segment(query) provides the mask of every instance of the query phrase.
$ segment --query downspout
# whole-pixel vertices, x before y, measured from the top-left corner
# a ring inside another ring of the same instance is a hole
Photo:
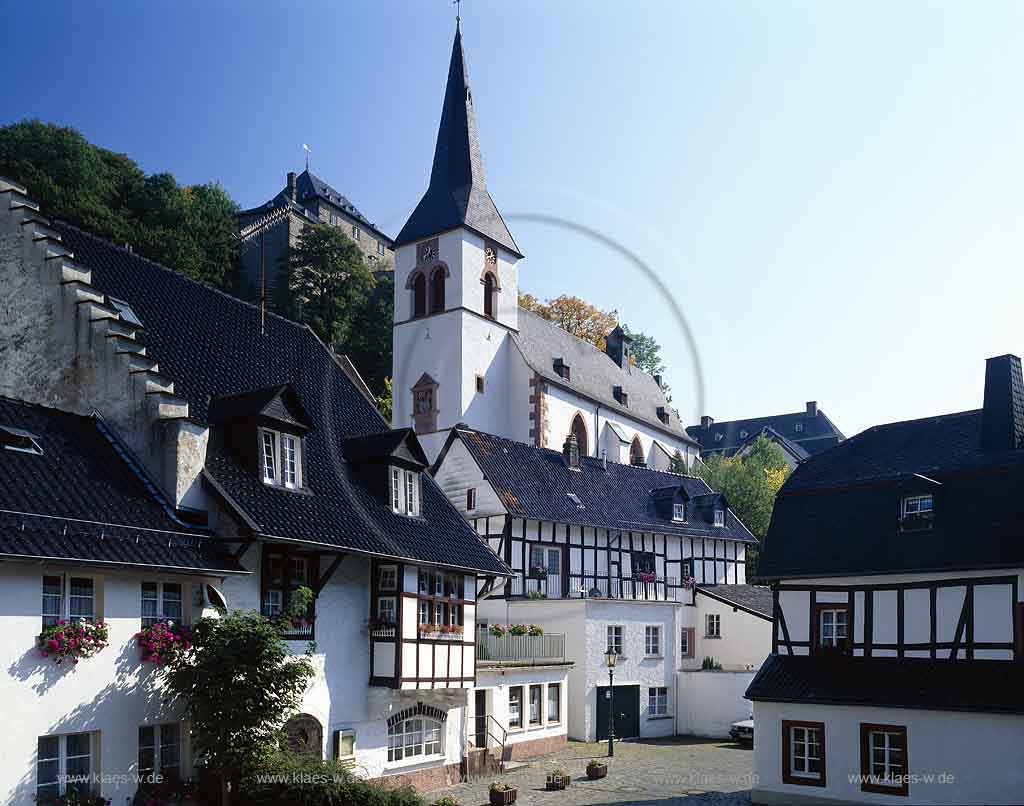
[[[599,422],[600,408],[600,404],[597,404],[595,411],[595,428],[594,435],[595,451],[594,456],[599,456],[600,454],[597,450],[600,437]]]

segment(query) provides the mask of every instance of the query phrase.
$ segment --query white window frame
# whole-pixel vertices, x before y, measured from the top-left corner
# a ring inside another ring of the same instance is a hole
[[[466,505],[467,511],[475,511],[477,507],[477,492],[475,487],[469,487],[467,490],[467,494]]]
[[[902,518],[918,516],[931,515],[934,511],[934,498],[932,494],[922,494],[924,495],[907,496],[903,498],[902,505]],[[927,501],[927,507],[922,506]]]
[[[388,623],[397,625],[397,597],[393,596],[383,596],[378,597],[377,616],[381,621],[388,621]],[[390,610],[390,620],[384,614],[384,610]],[[386,603],[390,604],[386,607],[381,607]]]
[[[361,238],[361,234],[360,230],[357,225],[352,225],[352,239],[358,242]]]
[[[648,718],[667,717],[669,704],[669,689],[666,687],[648,687]]]
[[[187,623],[186,601],[187,597],[184,583],[145,580],[140,583],[140,594],[141,598],[140,613],[141,624],[143,628],[150,626],[159,621],[171,621],[177,624]],[[180,590],[179,607],[180,613],[176,615],[168,612],[167,586],[176,587]],[[145,608],[145,602],[155,602],[154,615],[146,615]],[[155,597],[146,597],[146,586],[155,586]]]
[[[789,747],[790,745],[789,776],[812,780],[821,780],[824,767],[824,760],[821,756],[822,738],[817,735],[814,741],[810,741],[811,734],[819,734],[821,729],[805,726],[790,726]],[[814,772],[809,769],[811,761],[818,761],[819,772]],[[818,755],[811,755],[810,747],[817,747]],[[805,751],[799,755],[797,749],[798,745],[802,745]],[[805,769],[798,771],[797,764],[798,759]],[[797,736],[798,731],[802,732],[803,738],[798,741]]]
[[[420,472],[392,466],[390,470],[390,480],[391,508],[394,513],[411,517],[416,517],[420,515],[422,498]]]
[[[77,772],[72,775],[79,777],[85,775],[90,778],[96,771],[96,742],[99,734],[92,732],[80,732],[60,735],[47,734],[37,738],[36,781],[36,796],[38,797],[42,786],[49,787],[45,795],[64,795],[68,793],[70,783],[72,791],[77,791],[81,794],[92,793],[96,787],[89,782],[83,784],[70,782],[69,761],[85,758],[89,759],[86,773]],[[71,756],[68,753],[68,738],[84,736],[88,738],[88,753]],[[40,764],[57,762],[57,776],[55,780],[40,785],[39,776]],[[44,739],[57,739],[57,756],[48,756],[44,758],[38,755],[39,742]]]
[[[662,629],[660,625],[645,625],[645,657],[662,657]]]
[[[260,476],[265,485],[299,490],[302,486],[303,469],[302,464],[302,442],[300,436],[260,427],[259,435]],[[291,446],[287,450],[289,455],[286,463],[285,458],[286,444]]]
[[[802,433],[804,429],[803,423],[797,422],[794,426],[794,431],[797,433]]]
[[[521,730],[525,727],[524,718],[526,710],[524,707],[524,686],[519,685],[517,686],[510,686],[508,690],[508,718],[509,730]],[[515,692],[518,692],[518,700],[513,696]]]
[[[379,256],[384,256],[386,252],[386,248],[384,243],[378,239],[377,246],[377,252]]]
[[[534,728],[543,725],[544,721],[544,686],[540,684],[532,684],[528,686],[528,722],[529,726]],[[534,701],[534,694],[537,693],[536,703]],[[536,711],[533,709],[536,704]]]
[[[897,736],[902,739],[904,735],[902,731],[870,730],[868,734],[868,757],[869,783],[874,786],[900,788],[903,784],[902,780],[894,780],[895,776],[903,777],[907,775],[906,752],[905,747],[895,747],[892,738]],[[875,750],[881,751],[883,759],[881,763],[883,771],[881,776],[876,774]],[[898,752],[902,759],[898,762],[892,762],[893,755]],[[875,743],[878,739],[882,740],[880,745]]]
[[[684,503],[673,503],[672,520],[678,522],[686,522],[686,508]]]
[[[69,574],[42,574],[40,580],[41,604],[41,619],[44,627],[54,624],[61,620],[95,622],[102,617],[101,610],[101,588],[100,579],[89,575],[77,574],[73,576]],[[46,579],[60,579],[59,612],[53,612],[52,607],[55,594],[45,592]],[[88,596],[71,594],[71,582],[81,580],[91,582],[93,592]],[[72,599],[91,601],[93,612],[89,615],[83,614],[79,608],[72,609]]]
[[[393,592],[398,590],[398,569],[397,565],[381,565],[378,572],[379,574],[378,587],[380,591]]]
[[[265,590],[261,605],[261,612],[265,617],[273,619],[281,615],[284,609],[284,591],[279,588]]]
[[[831,648],[842,648],[846,646],[850,638],[850,626],[849,621],[850,611],[848,607],[839,607],[835,608],[820,608],[819,613],[819,646]],[[827,614],[832,614],[832,620],[830,634],[826,634],[826,625],[825,618]],[[838,628],[840,621],[837,616],[842,614],[843,634],[839,634]]]
[[[331,751],[335,760],[339,760],[343,761],[355,758],[357,746],[356,741],[356,731],[349,729],[338,729],[334,731],[334,745]],[[345,741],[351,739],[351,753],[342,753],[342,747]]]
[[[725,527],[725,511],[722,509],[714,509],[714,527]]]
[[[705,638],[721,638],[721,615],[716,613],[705,614]]]
[[[167,777],[167,771],[171,771],[175,774],[180,774],[182,769],[182,737],[183,731],[181,722],[149,724],[140,725],[138,736],[137,771],[141,776],[157,774]],[[141,759],[143,749],[153,752],[153,767],[143,767]],[[152,743],[143,745],[143,733],[144,729],[152,732]],[[172,763],[167,763],[167,748],[174,748]],[[168,741],[165,731],[169,734],[173,728],[173,741]]]
[[[691,648],[689,645],[689,638],[690,634],[685,627],[680,630],[680,658],[687,658],[691,656]]]
[[[547,724],[557,724],[561,722],[561,714],[562,710],[561,697],[561,683],[550,683],[546,685],[545,698],[545,716]],[[554,716],[552,716],[552,704],[554,704]]]
[[[607,651],[613,651],[620,656],[624,656],[624,627],[621,625],[615,625],[609,624],[606,629],[607,647]]]
[[[417,715],[388,727],[388,763],[406,762],[412,759],[420,761],[443,757],[444,753],[445,723],[421,715]]]

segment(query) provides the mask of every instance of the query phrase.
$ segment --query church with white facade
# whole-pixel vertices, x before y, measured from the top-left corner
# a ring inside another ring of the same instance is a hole
[[[518,305],[518,271],[522,253],[487,190],[461,33],[457,33],[451,60],[441,120],[428,189],[395,240],[393,427],[413,427],[431,460],[436,458],[452,429],[460,422],[482,431],[540,447],[560,449],[567,435],[572,433],[582,455],[667,470],[676,452],[688,468],[698,456],[699,446],[687,433],[666,397],[660,377],[638,370],[631,361],[631,338],[618,327],[608,334],[605,352]]]

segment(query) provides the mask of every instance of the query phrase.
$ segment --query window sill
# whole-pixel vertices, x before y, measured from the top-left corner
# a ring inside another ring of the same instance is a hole
[[[388,761],[384,772],[390,772],[405,769],[422,765],[435,763],[440,761],[443,762],[446,758],[444,753],[420,756],[416,756],[398,761]]]
[[[664,654],[645,654],[643,659],[664,659]]]
[[[647,719],[649,721],[663,721],[672,719],[672,715],[662,715],[648,716]]]
[[[722,636],[720,635],[704,635],[703,637],[704,639],[713,640],[721,640]]]

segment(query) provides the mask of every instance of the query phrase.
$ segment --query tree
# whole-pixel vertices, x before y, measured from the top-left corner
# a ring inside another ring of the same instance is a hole
[[[254,611],[223,611],[218,618],[202,618],[193,626],[191,647],[175,655],[159,670],[169,699],[182,701],[191,724],[193,747],[203,766],[220,776],[224,806],[228,806],[232,792],[237,792],[242,778],[253,774],[279,750],[284,725],[301,707],[302,696],[315,671],[311,661],[312,644],[304,656],[292,656],[282,634],[294,617],[305,613],[314,594],[307,588],[299,588],[290,598],[288,608],[279,620],[271,620]]]
[[[376,282],[360,250],[340,229],[324,224],[306,226],[299,237],[297,244],[288,251],[284,259],[284,276],[277,289],[277,308],[286,316],[308,324],[327,345],[342,353],[346,344],[354,340],[359,309],[367,303]]]
[[[634,331],[625,324],[622,329],[632,338],[632,363],[641,370],[651,375],[663,374],[666,368],[660,354],[661,346],[654,338],[640,331]]]
[[[27,120],[0,127],[0,173],[26,186],[31,196],[41,203],[45,215],[69,222],[118,244],[129,244],[141,255],[164,264],[198,280],[223,285],[231,273],[236,253],[234,234],[237,205],[217,183],[181,186],[170,173],[147,176],[131,158],[90,144],[76,129]]]
[[[683,474],[688,474],[689,472],[686,462],[680,450],[676,449],[670,461],[669,471],[674,473]]]
[[[575,296],[565,295],[542,302],[531,294],[519,293],[519,306],[531,311],[552,322],[573,335],[591,343],[601,350],[605,350],[605,336],[616,327],[618,320],[617,311],[603,311]]]
[[[382,394],[376,396],[375,398],[378,409],[386,421],[390,424],[392,419],[393,409],[393,389],[391,377],[385,377],[383,383],[384,390]]]
[[[763,539],[769,527],[775,497],[790,472],[781,450],[762,433],[755,441],[746,455],[727,458],[714,454],[706,462],[697,464],[694,469],[695,474],[701,477],[712,490],[724,493],[731,509],[759,541]],[[758,546],[748,546],[746,554],[748,577],[756,573],[759,550]]]

